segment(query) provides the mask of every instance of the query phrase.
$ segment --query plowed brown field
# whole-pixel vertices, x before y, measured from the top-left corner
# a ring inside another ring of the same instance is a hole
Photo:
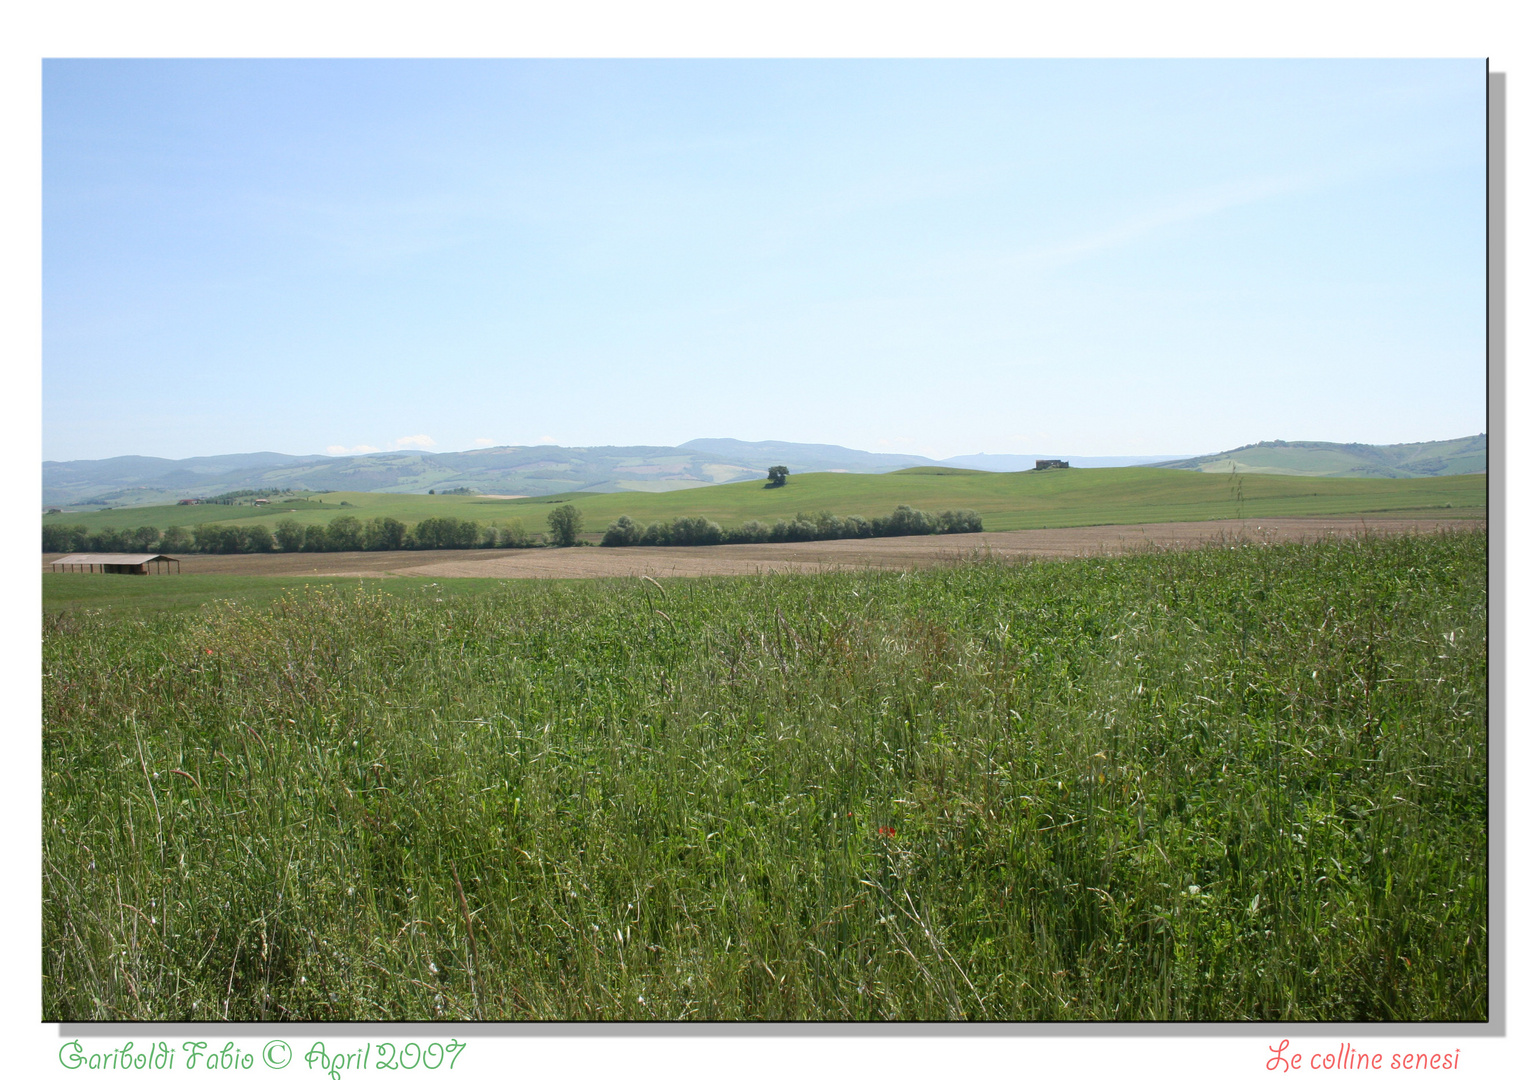
[[[182,573],[289,576],[561,578],[703,576],[815,571],[875,567],[900,569],[933,566],[979,555],[1012,560],[1114,555],[1146,550],[1191,548],[1208,543],[1305,542],[1323,538],[1483,528],[1483,520],[1266,518],[1243,520],[1021,530],[1007,532],[795,543],[693,547],[565,548],[309,553],[222,556],[180,555]],[[45,572],[58,554],[45,554],[42,561]]]

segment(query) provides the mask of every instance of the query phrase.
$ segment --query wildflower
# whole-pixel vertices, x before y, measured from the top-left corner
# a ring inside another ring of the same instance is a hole
[[[205,651],[208,656],[213,655],[214,651],[210,648],[207,648]]]
[[[895,837],[896,831],[894,827],[888,826],[882,826],[877,829],[880,836],[887,837]]]

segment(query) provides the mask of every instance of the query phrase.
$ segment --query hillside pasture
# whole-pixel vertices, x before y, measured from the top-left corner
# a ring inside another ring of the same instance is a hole
[[[263,507],[205,505],[142,507],[48,516],[49,522],[124,529],[208,523],[276,527],[284,517],[303,525],[326,524],[338,516],[391,517],[410,525],[431,517],[454,517],[494,526],[520,521],[530,533],[546,532],[546,513],[557,503],[573,503],[583,512],[585,538],[597,540],[608,523],[625,514],[643,523],[698,515],[730,528],[755,519],[768,523],[803,512],[876,517],[904,503],[929,512],[972,509],[981,514],[986,531],[1102,525],[1303,516],[1405,515],[1411,517],[1470,517],[1484,513],[1486,488],[1484,475],[1407,479],[1362,479],[1253,475],[1219,476],[1195,471],[1142,468],[1052,470],[1038,473],[985,473],[969,470],[923,468],[878,475],[823,473],[793,475],[782,488],[750,482],[655,493],[572,494],[508,500],[479,496],[331,492]]]
[[[1256,473],[1361,477],[1413,477],[1454,475],[1484,472],[1487,467],[1487,437],[1483,434],[1460,439],[1406,444],[1379,445],[1273,441],[1244,446],[1232,451],[1164,464],[1168,468],[1188,468],[1210,473]]]

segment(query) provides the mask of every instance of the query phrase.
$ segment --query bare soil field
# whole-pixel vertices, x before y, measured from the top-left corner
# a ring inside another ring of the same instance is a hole
[[[1277,518],[1020,530],[1004,532],[776,544],[613,548],[601,547],[263,554],[259,555],[179,555],[182,573],[283,576],[560,578],[702,576],[806,572],[874,567],[900,569],[935,566],[977,556],[1013,560],[1083,557],[1190,548],[1209,543],[1258,543],[1303,542],[1326,538],[1483,528],[1483,519],[1377,518]],[[58,554],[44,554],[41,567],[46,572]]]

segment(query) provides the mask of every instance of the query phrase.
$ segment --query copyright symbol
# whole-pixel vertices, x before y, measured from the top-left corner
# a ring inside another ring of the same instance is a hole
[[[279,1070],[285,1068],[290,1062],[292,1058],[292,1052],[288,1043],[283,1040],[277,1039],[267,1043],[262,1052],[262,1060],[268,1067]]]

